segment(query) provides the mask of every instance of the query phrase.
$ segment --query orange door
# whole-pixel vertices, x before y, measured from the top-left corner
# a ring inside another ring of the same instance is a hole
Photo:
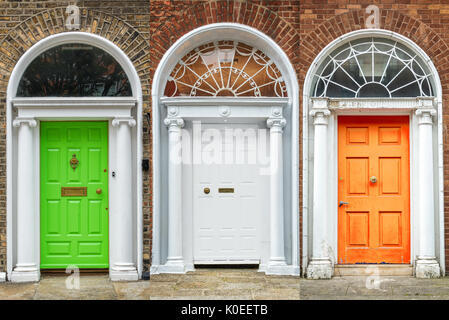
[[[338,168],[339,192],[338,229],[338,263],[343,264],[368,263],[410,263],[410,217],[409,156],[409,116],[397,116],[393,117],[379,116],[339,116],[338,121],[339,153]]]

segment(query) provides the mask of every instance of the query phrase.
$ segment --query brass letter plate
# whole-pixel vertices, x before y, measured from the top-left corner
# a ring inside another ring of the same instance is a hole
[[[220,193],[234,193],[234,188],[219,188],[218,191]]]
[[[64,197],[87,196],[87,187],[61,187],[61,196]]]

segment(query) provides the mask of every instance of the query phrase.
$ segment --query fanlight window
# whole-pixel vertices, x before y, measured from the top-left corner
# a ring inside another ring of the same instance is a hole
[[[370,38],[349,42],[331,53],[324,61],[315,76],[312,96],[317,97],[404,97],[434,96],[434,92],[432,87],[433,79],[430,71],[420,57],[402,44],[386,39]]]
[[[104,51],[96,47],[82,44],[64,44],[50,49],[39,55],[27,68],[19,84],[17,94],[18,97],[38,97],[42,96],[69,97],[103,96],[131,96],[132,94],[130,83],[123,69],[113,57]]]
[[[203,45],[193,50],[180,60],[170,75],[165,90],[165,96],[227,96],[242,97],[246,96],[261,97],[265,96],[282,97],[288,96],[286,86],[279,70],[272,60],[260,50],[239,42],[229,41],[220,41]]]

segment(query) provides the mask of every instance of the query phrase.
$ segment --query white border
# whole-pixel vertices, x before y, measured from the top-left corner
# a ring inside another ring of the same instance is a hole
[[[153,232],[152,255],[152,272],[157,272],[157,268],[161,263],[160,253],[161,241],[161,209],[160,205],[161,197],[161,148],[160,144],[161,116],[162,108],[160,102],[167,79],[171,71],[182,57],[197,46],[205,43],[223,39],[241,41],[263,50],[276,64],[280,70],[286,83],[292,111],[291,119],[287,119],[292,124],[291,149],[292,195],[291,199],[292,243],[292,261],[293,273],[299,275],[299,199],[298,195],[299,185],[299,104],[299,89],[296,73],[287,56],[276,42],[262,32],[245,25],[234,23],[216,23],[200,27],[186,34],[176,41],[164,55],[160,62],[153,78],[152,91],[153,155]]]
[[[64,32],[54,35],[52,35],[36,43],[23,54],[17,63],[11,75],[7,89],[7,189],[7,270],[8,278],[10,278],[13,266],[13,243],[14,235],[12,222],[13,214],[13,206],[12,202],[13,192],[12,188],[13,184],[13,130],[12,126],[13,116],[13,101],[15,97],[20,79],[28,66],[38,55],[51,48],[60,45],[70,43],[79,43],[88,44],[99,48],[107,52],[121,65],[129,80],[131,85],[133,95],[132,99],[127,99],[137,101],[137,106],[136,115],[137,119],[136,138],[136,151],[137,155],[135,161],[137,172],[137,200],[136,207],[137,221],[136,249],[137,267],[139,278],[141,277],[143,260],[142,251],[143,240],[142,193],[142,174],[141,170],[142,154],[142,92],[140,79],[131,61],[121,49],[109,40],[100,36],[94,34],[81,32]],[[71,99],[45,98],[33,98],[37,104],[41,103],[40,107],[44,106],[48,107],[52,105],[60,103],[60,105],[66,103],[68,107],[81,106],[90,102],[97,106],[101,106],[104,99],[100,98]],[[117,98],[116,105],[124,104],[128,106],[134,102],[130,101],[126,103]],[[18,103],[28,100],[19,98]],[[111,99],[106,99],[103,103],[104,109],[104,102]]]
[[[304,275],[308,264],[309,254],[308,249],[309,245],[308,241],[310,237],[308,233],[309,219],[309,193],[313,191],[309,189],[309,121],[309,113],[311,106],[309,92],[310,94],[314,74],[327,55],[331,53],[334,49],[348,41],[364,37],[378,37],[390,39],[402,43],[420,56],[430,69],[434,77],[434,81],[438,118],[437,122],[438,164],[438,182],[439,246],[439,258],[440,266],[444,274],[445,269],[444,238],[444,183],[443,160],[442,101],[442,89],[440,79],[437,71],[433,63],[426,53],[416,44],[409,39],[399,34],[392,31],[380,29],[364,29],[350,32],[335,39],[324,48],[318,55],[310,66],[306,75],[303,90],[303,161],[303,179],[302,183],[303,187],[303,216],[302,271]],[[411,115],[410,127],[412,131],[413,124]],[[412,149],[409,157],[413,157]],[[413,165],[411,165],[411,175],[413,171]],[[411,255],[411,261],[416,259]],[[411,238],[411,245],[413,245],[413,238]],[[402,99],[394,99],[399,102]],[[382,113],[382,107],[378,110]],[[387,114],[398,114],[397,112]]]

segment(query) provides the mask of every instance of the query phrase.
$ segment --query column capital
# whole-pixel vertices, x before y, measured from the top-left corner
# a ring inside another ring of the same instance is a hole
[[[267,127],[271,129],[272,128],[278,128],[282,130],[282,129],[286,124],[287,123],[285,118],[280,117],[278,118],[268,118],[267,121]]]
[[[33,118],[27,118],[17,117],[13,122],[13,126],[15,127],[19,127],[22,125],[27,125],[30,127],[36,127],[37,125],[37,121]]]
[[[166,118],[164,119],[164,123],[168,128],[172,128],[175,127],[180,128],[184,127],[184,121],[182,118],[178,117],[173,117],[175,118]]]
[[[321,107],[319,108],[315,107],[311,109],[310,114],[314,119],[313,125],[327,125],[328,123],[328,117],[329,117],[331,113],[329,109],[326,107]]]
[[[117,117],[112,120],[112,125],[113,127],[117,127],[121,125],[122,124],[126,124],[130,127],[134,127],[136,124],[136,120],[132,117]]]
[[[432,125],[433,121],[432,120],[432,116],[436,115],[436,110],[433,108],[418,108],[415,112],[416,116],[418,116],[418,123],[419,125],[424,124],[428,124]]]

